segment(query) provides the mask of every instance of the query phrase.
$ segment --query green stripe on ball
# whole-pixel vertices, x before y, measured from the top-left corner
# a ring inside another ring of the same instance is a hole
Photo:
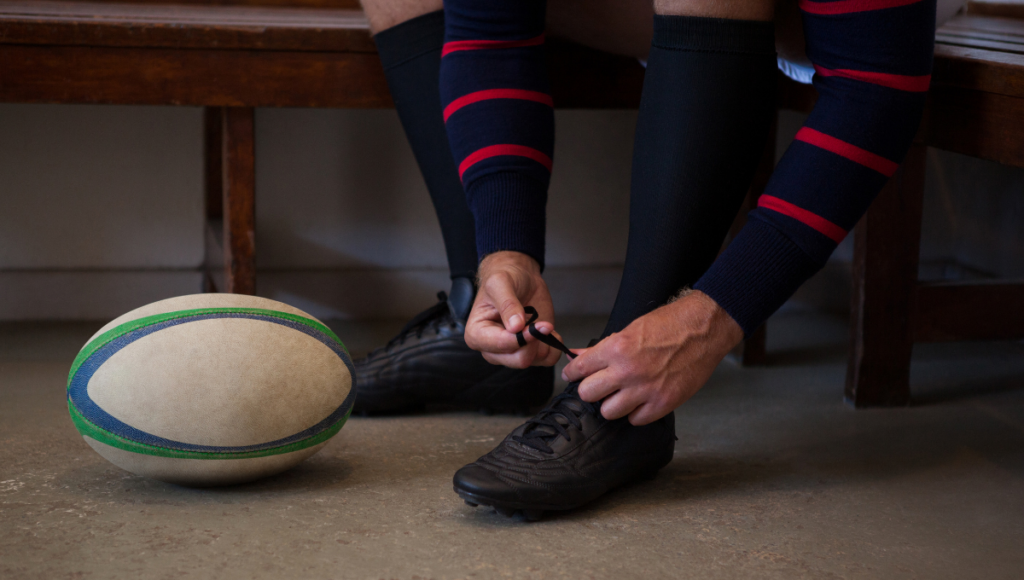
[[[75,359],[69,373],[68,382],[69,388],[73,378],[80,367],[95,351],[112,341],[126,334],[135,330],[170,320],[210,314],[235,313],[240,314],[252,314],[278,318],[299,323],[317,330],[325,334],[337,343],[346,353],[350,354],[345,346],[337,335],[322,323],[308,318],[273,310],[246,308],[208,308],[176,311],[140,318],[120,325],[104,333],[89,343],[83,348]]]
[[[149,445],[129,440],[115,435],[100,428],[87,420],[69,400],[69,409],[71,417],[76,427],[81,434],[112,447],[135,453],[163,457],[189,459],[216,460],[244,459],[284,454],[315,446],[328,440],[339,432],[351,414],[351,408],[342,418],[329,428],[310,438],[273,448],[244,452],[203,452],[185,451]]]

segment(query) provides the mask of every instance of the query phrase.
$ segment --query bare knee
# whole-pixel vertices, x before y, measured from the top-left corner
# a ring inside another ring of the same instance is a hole
[[[375,34],[399,24],[425,14],[443,9],[443,0],[361,0],[364,11],[369,21],[371,32]]]
[[[657,14],[666,15],[689,16],[695,16],[749,20],[773,21],[775,0],[654,0],[654,9]]]

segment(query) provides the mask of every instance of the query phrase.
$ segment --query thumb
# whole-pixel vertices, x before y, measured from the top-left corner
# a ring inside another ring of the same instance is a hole
[[[487,290],[493,304],[499,313],[506,331],[513,333],[521,332],[525,327],[525,311],[516,294],[511,280],[506,276],[493,276],[489,282]]]

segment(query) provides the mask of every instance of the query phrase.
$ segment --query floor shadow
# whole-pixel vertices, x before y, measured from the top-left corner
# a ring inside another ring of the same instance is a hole
[[[1000,378],[986,377],[982,380],[966,384],[962,380],[951,384],[929,387],[915,386],[912,381],[911,389],[912,406],[921,407],[959,403],[1013,393],[1024,390],[1024,376],[1019,373],[1010,373]]]
[[[63,472],[55,479],[62,488],[76,495],[93,498],[101,494],[125,503],[168,504],[229,501],[234,503],[241,498],[256,495],[300,495],[342,487],[353,471],[349,461],[328,455],[323,457],[315,456],[287,471],[262,479],[242,484],[214,487],[188,487],[164,482],[133,474],[108,463],[96,463]]]

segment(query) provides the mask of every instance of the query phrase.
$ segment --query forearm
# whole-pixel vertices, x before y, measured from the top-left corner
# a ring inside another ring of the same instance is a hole
[[[446,36],[441,68],[441,97],[450,144],[476,225],[477,246],[480,257],[502,250],[517,251],[528,255],[544,266],[545,208],[553,154],[554,120],[543,47],[545,2],[534,0],[475,2],[471,0],[448,0],[445,4]]]

